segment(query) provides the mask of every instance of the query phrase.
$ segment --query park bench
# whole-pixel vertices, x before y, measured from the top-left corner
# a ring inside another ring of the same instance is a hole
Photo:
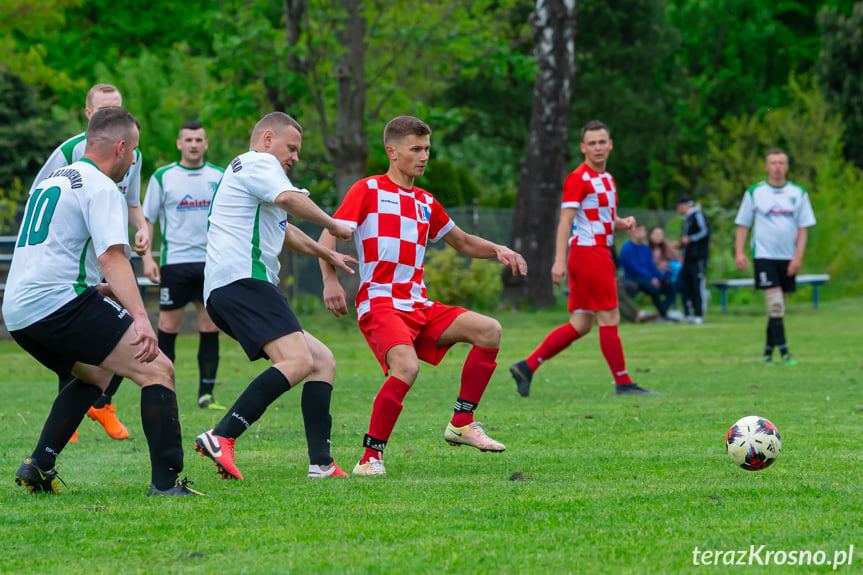
[[[737,288],[754,288],[754,278],[739,278],[713,281],[709,284],[721,291],[721,309],[722,313],[727,313],[727,290]],[[796,278],[796,285],[811,285],[813,288],[813,307],[818,310],[819,302],[819,286],[824,285],[831,277],[827,274],[812,274],[810,275],[798,275]]]

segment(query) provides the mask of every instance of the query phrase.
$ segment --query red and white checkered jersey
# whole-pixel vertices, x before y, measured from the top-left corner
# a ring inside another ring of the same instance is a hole
[[[432,304],[426,299],[426,289],[423,279],[423,261],[428,240],[438,241],[455,226],[440,204],[427,192],[417,187],[407,190],[399,188],[386,175],[364,178],[353,185],[333,217],[353,230],[358,251],[361,284],[355,302],[359,318],[374,307],[388,307],[406,311],[428,307]]]
[[[597,172],[589,168],[584,162],[565,179],[562,208],[577,208],[577,213],[573,222],[572,234],[568,245],[589,246],[612,246],[614,239],[614,225],[616,214],[617,200],[616,187],[613,177],[607,172]]]

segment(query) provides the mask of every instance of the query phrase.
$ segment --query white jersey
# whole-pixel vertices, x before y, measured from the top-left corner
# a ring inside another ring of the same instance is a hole
[[[160,266],[182,263],[205,262],[206,255],[208,214],[213,196],[222,177],[224,170],[206,162],[199,168],[187,168],[176,162],[158,169],[150,179],[143,204],[143,216],[152,223],[158,219],[161,235],[161,249]]]
[[[296,188],[288,178],[278,160],[272,154],[249,151],[235,158],[226,170],[210,207],[204,287],[204,302],[208,299],[211,291],[240,279],[251,278],[270,282],[277,286],[280,267],[278,256],[283,245],[287,223],[287,212],[274,203],[277,197],[287,190],[308,195],[308,191]]]
[[[807,194],[803,188],[789,181],[780,188],[773,187],[765,180],[748,189],[744,195],[735,220],[736,225],[752,228],[751,242],[753,259],[792,260],[795,254],[796,239],[799,228],[811,227],[817,223]]]
[[[98,284],[102,275],[97,258],[113,245],[123,245],[127,256],[131,255],[128,242],[128,231],[124,223],[127,210],[125,203],[114,182],[86,159],[54,172],[40,182],[28,200],[7,279],[2,311],[7,328],[11,331],[22,329],[46,317],[81,294],[88,286]]]
[[[86,131],[67,140],[59,146],[55,150],[47,160],[34,180],[30,193],[32,193],[36,186],[56,170],[78,161],[83,157],[86,146]],[[140,198],[141,163],[142,159],[140,151],[137,147],[135,151],[135,162],[120,182],[115,184],[124,196],[129,207],[141,206]]]

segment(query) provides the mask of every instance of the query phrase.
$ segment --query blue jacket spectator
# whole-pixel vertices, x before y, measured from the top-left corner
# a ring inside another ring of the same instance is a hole
[[[662,318],[666,318],[668,310],[673,303],[675,296],[675,292],[663,273],[656,267],[651,247],[646,242],[646,227],[642,224],[637,224],[631,231],[631,239],[622,246],[618,259],[626,279],[636,282],[639,290],[649,295],[654,305]],[[665,295],[664,300],[659,297]]]

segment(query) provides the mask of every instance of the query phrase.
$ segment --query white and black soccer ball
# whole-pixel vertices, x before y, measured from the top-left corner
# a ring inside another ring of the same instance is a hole
[[[755,416],[747,416],[734,423],[727,433],[726,444],[727,453],[734,463],[747,470],[760,470],[770,466],[779,455],[781,448],[781,440],[779,432],[772,422],[763,417]]]

